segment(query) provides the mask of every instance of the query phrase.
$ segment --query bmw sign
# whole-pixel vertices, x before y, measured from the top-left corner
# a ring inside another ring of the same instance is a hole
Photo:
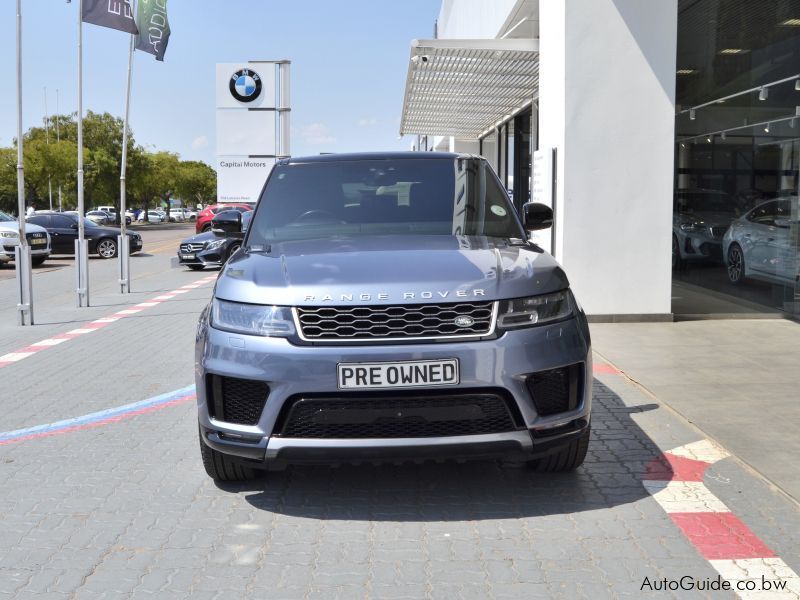
[[[261,77],[255,71],[248,69],[240,69],[233,74],[229,82],[229,89],[233,97],[240,102],[251,102],[257,99],[260,95],[262,87]]]

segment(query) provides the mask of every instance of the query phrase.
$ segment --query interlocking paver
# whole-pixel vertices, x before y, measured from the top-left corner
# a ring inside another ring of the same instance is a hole
[[[574,474],[535,474],[521,464],[496,462],[291,468],[247,485],[215,486],[203,473],[198,454],[194,410],[191,402],[112,424],[0,447],[0,589],[0,597],[119,598],[564,598],[640,598],[643,578],[716,577],[714,569],[702,558],[640,482],[646,465],[663,451],[697,440],[699,433],[621,377],[608,375],[596,382],[592,442],[585,466]],[[4,429],[75,416],[177,389],[191,383],[194,322],[209,293],[202,287],[158,307],[3,369],[16,402],[5,408]],[[796,506],[730,457],[708,468],[705,484],[793,568],[800,571],[800,515]],[[125,363],[108,365],[100,380],[73,377],[91,356],[118,356],[119,347],[126,347]],[[167,271],[159,288],[171,289],[193,278],[179,271]],[[680,597],[726,597],[688,592]],[[45,367],[53,377],[39,376]],[[665,591],[659,597],[678,597]]]

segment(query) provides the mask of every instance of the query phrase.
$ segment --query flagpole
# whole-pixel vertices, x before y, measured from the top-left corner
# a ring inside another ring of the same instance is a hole
[[[44,98],[45,120],[46,145],[50,146],[49,145],[49,119],[47,103],[47,91],[45,85],[44,90]],[[52,187],[51,176],[48,168],[48,178],[49,200],[49,209],[52,213],[53,209],[53,204]]]
[[[59,90],[60,89],[56,88],[56,113],[55,118],[57,142],[60,142],[59,116]],[[62,204],[62,189],[60,181],[59,183],[58,190],[58,194],[59,212],[63,211]]]
[[[17,0],[16,32],[17,70],[17,181],[18,203],[18,230],[19,242],[15,248],[15,262],[19,301],[17,307],[20,314],[20,325],[26,325],[26,315],[29,326],[34,324],[32,281],[31,268],[31,255],[26,236],[23,147],[22,98],[22,33],[21,0]]]
[[[126,227],[126,172],[128,145],[129,116],[131,91],[132,67],[134,48],[134,34],[130,34],[126,95],[123,130],[120,185],[120,224],[121,234],[119,238],[118,251],[120,278],[120,293],[130,293],[130,276],[129,243]]]
[[[77,171],[78,229],[78,238],[75,242],[75,252],[77,307],[89,306],[88,257],[88,249],[85,238],[84,223],[84,185],[83,152],[83,105],[82,101],[83,85],[83,51],[82,44],[83,0],[79,0],[78,5],[78,104],[77,127],[78,160]]]

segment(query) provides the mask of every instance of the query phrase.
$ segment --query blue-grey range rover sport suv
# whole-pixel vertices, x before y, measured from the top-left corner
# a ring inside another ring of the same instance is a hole
[[[536,470],[572,471],[583,462],[589,441],[592,373],[590,341],[586,317],[570,290],[566,275],[552,257],[528,240],[527,230],[550,227],[553,213],[541,204],[527,204],[520,220],[490,165],[481,157],[446,153],[384,153],[328,155],[279,161],[267,180],[241,248],[221,271],[210,304],[200,318],[196,343],[196,378],[201,455],[208,475],[219,481],[250,479],[261,469],[279,468],[289,463],[501,457],[527,460]]]

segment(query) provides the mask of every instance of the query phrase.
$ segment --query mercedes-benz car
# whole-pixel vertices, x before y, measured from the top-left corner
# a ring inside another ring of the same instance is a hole
[[[747,278],[751,278],[783,284],[796,285],[800,272],[800,252],[797,243],[800,226],[800,209],[797,196],[769,200],[755,207],[733,222],[723,239],[723,248],[729,281],[736,285],[740,284]]]
[[[700,189],[696,190],[676,190],[673,217],[672,252],[672,267],[677,269],[683,262],[700,260],[711,261],[721,261],[723,257],[722,248],[722,239],[735,215],[734,203],[731,197],[720,191]]]
[[[183,240],[180,244],[177,253],[179,264],[184,265],[193,270],[201,270],[206,267],[218,267],[224,264],[241,246],[243,236],[247,229],[252,217],[252,211],[242,212],[235,210],[218,212],[212,220],[212,228],[204,232]]]
[[[592,377],[590,338],[586,317],[571,290],[565,272],[553,258],[530,241],[528,231],[552,226],[552,210],[543,204],[527,203],[520,219],[495,173],[484,159],[469,155],[428,152],[330,155],[279,160],[265,183],[241,249],[222,267],[210,303],[200,316],[196,339],[195,372],[201,456],[208,476],[223,481],[248,479],[267,469],[298,463],[504,457],[525,461],[540,471],[569,471],[581,466],[589,445]]]
[[[19,226],[17,220],[12,216],[0,211],[0,264],[15,260],[15,249],[19,242]],[[47,259],[51,252],[51,238],[45,229],[36,225],[26,223],[26,229],[25,236],[31,249],[31,263],[35,266],[39,266]]]

